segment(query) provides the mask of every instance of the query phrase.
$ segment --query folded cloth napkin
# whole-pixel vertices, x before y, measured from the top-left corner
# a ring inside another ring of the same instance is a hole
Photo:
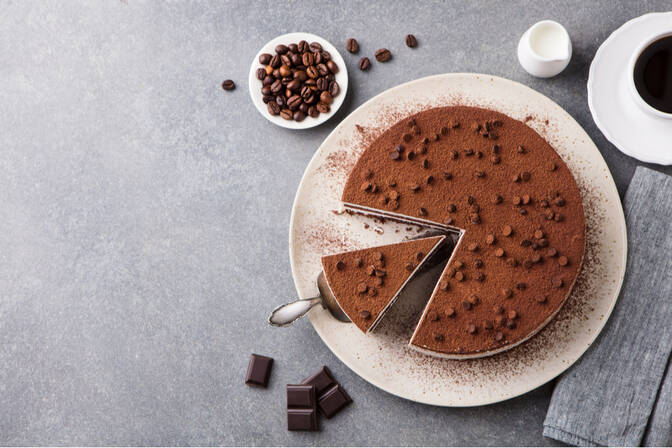
[[[668,367],[672,345],[672,177],[638,166],[625,197],[624,204],[628,233],[628,258],[625,279],[615,309],[599,338],[577,363],[559,380],[555,388],[544,424],[543,435],[569,444],[586,446],[609,445],[628,446],[672,444],[672,367]]]

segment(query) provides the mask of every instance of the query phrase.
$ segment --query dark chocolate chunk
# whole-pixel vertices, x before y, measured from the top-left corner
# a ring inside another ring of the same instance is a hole
[[[287,409],[287,428],[291,431],[317,431],[318,427],[317,422],[317,415],[315,409]]]
[[[255,354],[252,354],[248,366],[245,382],[247,385],[255,387],[267,387],[273,362],[273,358],[268,357]]]
[[[352,402],[351,398],[339,384],[336,384],[319,397],[320,398],[318,402],[319,408],[323,415],[327,418],[331,418]]]
[[[337,383],[329,369],[325,365],[316,372],[310,376],[304,379],[301,383],[315,386],[317,396],[320,396],[324,393],[334,385]]]

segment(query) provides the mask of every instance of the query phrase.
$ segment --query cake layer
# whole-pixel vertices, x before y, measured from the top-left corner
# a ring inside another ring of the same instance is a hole
[[[511,347],[527,339],[552,319],[569,295],[582,265],[585,242],[585,220],[580,193],[572,174],[554,149],[538,134],[524,123],[494,111],[469,107],[445,107],[427,110],[396,123],[373,142],[361,156],[351,172],[344,189],[342,200],[352,210],[394,219],[428,223],[448,229],[461,229],[462,236],[427,306],[411,340],[411,346],[426,353],[455,358],[483,356]]]
[[[340,307],[357,326],[364,332],[373,330],[386,311],[394,302],[405,285],[446,239],[443,235],[406,241],[399,243],[336,254],[322,257],[322,264],[326,280]]]

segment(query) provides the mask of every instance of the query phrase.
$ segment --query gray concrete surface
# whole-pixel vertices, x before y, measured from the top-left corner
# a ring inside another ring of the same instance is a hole
[[[287,247],[288,223],[294,192],[311,155],[338,121],[368,98],[392,86],[427,75],[455,71],[489,72],[528,84],[558,102],[587,129],[607,161],[622,195],[638,162],[619,153],[597,130],[588,111],[585,88],[589,63],[600,43],[624,21],[646,12],[672,9],[670,1],[483,2],[337,1],[319,4],[305,1],[166,2],[126,1],[0,1],[0,350],[0,444],[172,444],[407,445],[547,445],[541,426],[553,385],[547,385],[520,398],[485,408],[445,409],[410,403],[378,390],[361,380],[331,354],[306,321],[286,330],[269,329],[264,320],[275,303],[294,297]],[[314,31],[343,49],[346,37],[357,37],[365,55],[384,45],[396,53],[393,61],[363,74],[355,69],[356,58],[344,53],[351,75],[347,101],[334,119],[317,129],[298,132],[275,128],[256,112],[245,88],[249,61],[263,43],[282,32]],[[330,366],[356,403],[313,435],[285,431],[284,384],[298,380],[322,364]],[[567,71],[553,80],[536,80],[522,71],[515,58],[516,40],[529,25],[546,17],[565,23],[574,42],[574,57]],[[277,358],[269,390],[252,390],[242,384],[250,351]],[[403,37],[412,31],[421,43],[414,52],[404,47]],[[221,91],[220,82],[232,77],[240,87],[232,92]]]

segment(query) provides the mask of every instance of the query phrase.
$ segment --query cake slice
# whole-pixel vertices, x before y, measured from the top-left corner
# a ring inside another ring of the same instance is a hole
[[[323,270],[330,289],[342,309],[356,326],[365,333],[372,331],[383,316],[385,312],[394,302],[403,288],[419,269],[444,242],[446,236],[436,236],[387,245],[341,253],[322,257]]]

